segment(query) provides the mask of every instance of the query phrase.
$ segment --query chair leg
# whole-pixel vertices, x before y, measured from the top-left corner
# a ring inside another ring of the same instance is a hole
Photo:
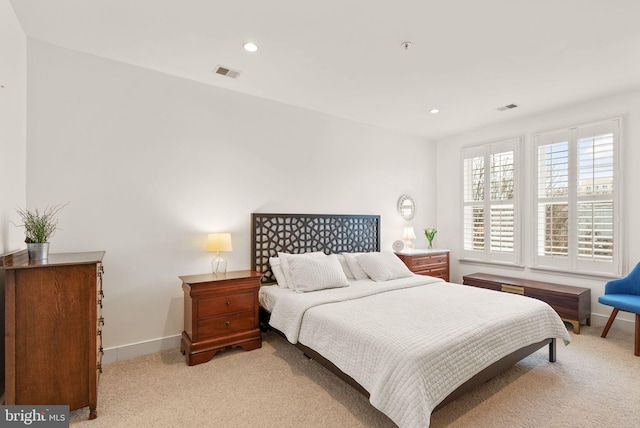
[[[640,356],[640,314],[635,314],[635,338],[634,355],[636,356]]]
[[[617,315],[619,311],[619,309],[618,308],[614,308],[604,329],[602,334],[601,335],[602,338],[605,338]],[[637,323],[636,325],[636,330],[637,328]]]

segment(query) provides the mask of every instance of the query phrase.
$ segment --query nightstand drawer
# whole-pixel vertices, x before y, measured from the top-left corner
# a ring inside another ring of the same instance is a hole
[[[231,294],[224,296],[205,298],[199,299],[198,304],[198,318],[203,318],[236,312],[240,312],[254,309],[255,301],[255,292],[246,292],[248,293]]]
[[[238,313],[205,319],[198,322],[198,328],[199,340],[208,337],[225,336],[231,334],[248,330],[256,327],[255,316],[253,311],[248,312]]]

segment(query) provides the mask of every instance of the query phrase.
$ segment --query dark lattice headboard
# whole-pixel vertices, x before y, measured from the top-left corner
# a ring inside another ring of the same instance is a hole
[[[280,214],[252,213],[252,270],[263,273],[262,283],[276,282],[270,269],[269,258],[276,256],[278,252],[285,252],[294,254],[318,251],[322,251],[328,254],[346,252],[367,252],[380,250],[380,215],[337,215],[315,214]]]

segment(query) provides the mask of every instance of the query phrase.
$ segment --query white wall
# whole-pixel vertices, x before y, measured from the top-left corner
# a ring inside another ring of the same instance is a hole
[[[20,224],[20,219],[16,212],[16,206],[24,207],[26,203],[26,56],[27,43],[25,35],[8,0],[0,0],[0,185],[2,189],[0,193],[0,254],[23,248],[25,247],[23,230],[14,226],[9,222]]]
[[[452,251],[451,277],[453,281],[461,282],[464,275],[478,271],[586,287],[591,288],[592,308],[592,324],[601,325],[611,313],[611,308],[597,303],[597,299],[604,291],[605,278],[578,277],[532,272],[528,269],[512,269],[486,265],[461,263],[457,260],[461,253],[462,245],[461,215],[462,211],[460,148],[467,145],[522,135],[526,136],[526,153],[531,150],[530,135],[535,132],[554,129],[619,116],[623,117],[622,150],[623,203],[622,220],[624,227],[624,258],[628,262],[625,266],[625,273],[640,261],[640,243],[637,238],[640,234],[640,225],[636,220],[640,205],[637,185],[640,181],[640,169],[637,165],[640,160],[640,91],[613,96],[523,119],[507,122],[443,140],[438,142],[438,234],[440,245],[449,247]],[[632,315],[620,313],[614,327],[632,329]],[[525,235],[531,237],[531,211],[528,204],[524,212]],[[527,176],[524,188],[525,202],[530,199],[530,180]],[[532,254],[530,248],[525,248],[524,261],[530,265]]]
[[[105,250],[105,344],[107,361],[154,350],[158,343],[131,347],[127,345],[171,337],[163,346],[176,346],[175,338],[183,329],[183,297],[178,276],[208,272],[213,255],[203,252],[207,232],[228,231],[233,234],[234,252],[228,255],[230,270],[250,268],[250,216],[252,212],[381,214],[382,248],[390,250],[392,241],[400,238],[404,225],[414,225],[417,230],[435,223],[435,180],[435,143],[247,95],[32,41],[28,45],[28,96],[27,191],[29,207],[71,202],[60,214],[60,230],[51,242],[51,252]],[[396,200],[403,192],[415,195],[418,215],[408,224],[397,215]],[[416,245],[427,244],[422,235]]]

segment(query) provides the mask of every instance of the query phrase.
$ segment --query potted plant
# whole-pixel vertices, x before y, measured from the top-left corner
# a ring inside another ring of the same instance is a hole
[[[33,211],[18,207],[17,211],[22,220],[22,224],[17,226],[25,227],[25,241],[28,247],[29,259],[43,261],[48,259],[49,240],[56,232],[58,224],[57,214],[66,204],[64,205],[57,205],[45,208],[41,213],[37,208]]]
[[[428,248],[431,249],[432,249],[432,242],[434,239],[437,232],[437,229],[435,228],[425,228],[424,231],[426,237],[429,243]]]

